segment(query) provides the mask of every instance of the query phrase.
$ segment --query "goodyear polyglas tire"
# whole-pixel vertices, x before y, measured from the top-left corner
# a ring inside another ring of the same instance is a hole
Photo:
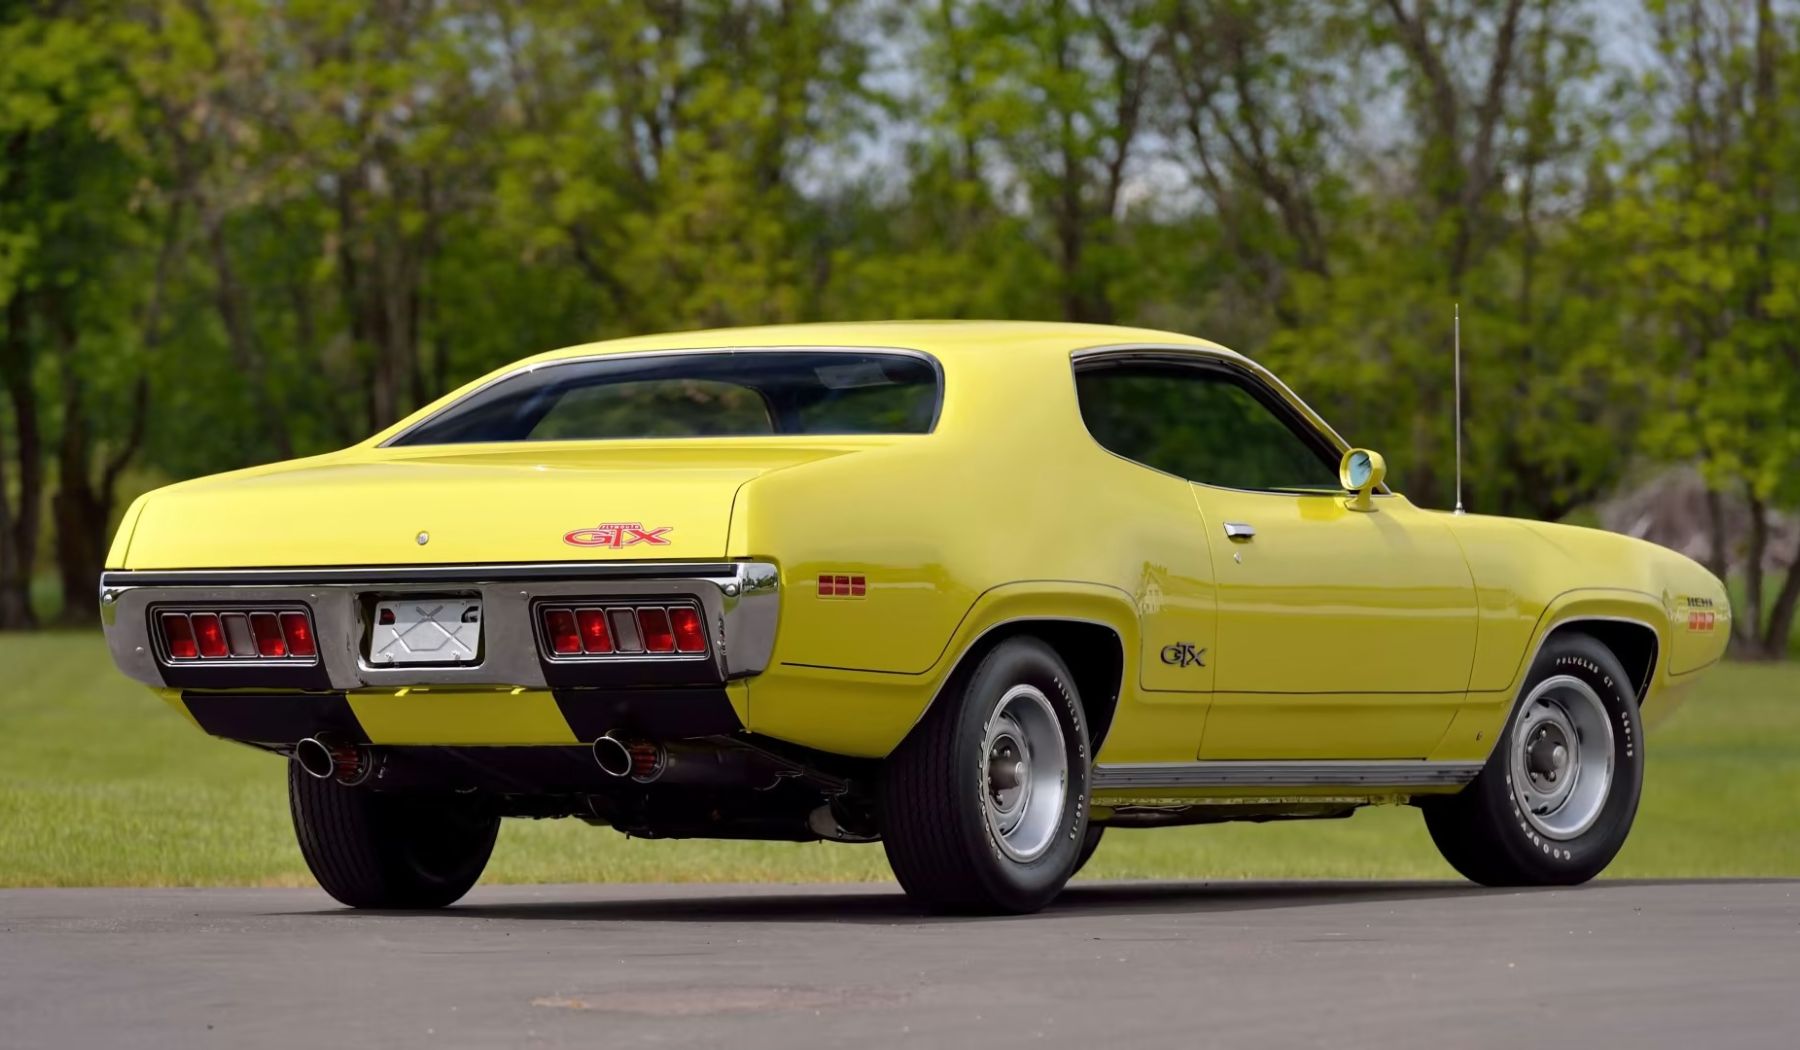
[[[491,854],[499,827],[499,817],[474,812],[458,797],[381,792],[311,777],[290,761],[288,776],[291,815],[302,855],[321,887],[337,901],[354,908],[410,910],[441,908],[461,898],[479,878]]]
[[[1037,638],[1015,637],[1000,642],[971,668],[961,669],[920,723],[885,763],[879,801],[884,846],[895,874],[907,894],[930,909],[1022,913],[1042,909],[1062,888],[1076,868],[1088,830],[1089,742],[1080,698],[1068,670],[1054,650]]]
[[[1588,635],[1566,634],[1549,639],[1536,658],[1508,722],[1480,775],[1456,796],[1421,801],[1429,833],[1447,861],[1467,879],[1489,886],[1574,885],[1595,877],[1613,860],[1629,833],[1641,794],[1644,763],[1643,736],[1636,692],[1628,675],[1610,650]]]

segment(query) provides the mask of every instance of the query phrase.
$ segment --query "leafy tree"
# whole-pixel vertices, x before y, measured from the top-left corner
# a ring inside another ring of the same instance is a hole
[[[1745,589],[1734,623],[1734,642],[1744,654],[1775,658],[1785,653],[1800,600],[1800,550],[1772,592],[1765,575],[1776,509],[1800,510],[1800,185],[1800,60],[1791,13],[1784,20],[1771,0],[1750,5],[1688,0],[1651,5],[1655,57],[1636,84],[1672,122],[1650,126],[1649,141],[1602,220],[1627,238],[1623,282],[1639,319],[1633,343],[1646,355],[1656,410],[1645,448],[1661,458],[1698,462],[1711,492],[1713,572],[1724,577],[1731,559],[1725,520],[1727,500],[1742,501],[1750,523],[1742,551]]]
[[[115,57],[134,42],[132,34],[86,6],[9,5],[0,14],[0,144],[0,304],[6,317],[0,364],[7,409],[0,417],[0,627],[30,626],[35,620],[29,584],[38,559],[45,511],[50,510],[56,558],[64,593],[86,598],[100,569],[119,481],[143,442],[149,394],[147,355],[164,331],[163,295],[170,264],[165,222],[138,184],[143,172],[130,146],[138,113]],[[72,612],[87,614],[84,600]]]
[[[1172,136],[1236,252],[1250,262],[1236,279],[1268,309],[1247,346],[1320,399],[1356,440],[1390,450],[1398,485],[1427,505],[1451,504],[1451,305],[1461,301],[1465,336],[1470,505],[1478,510],[1556,518],[1603,492],[1636,423],[1632,376],[1612,344],[1606,308],[1588,309],[1595,282],[1584,277],[1591,241],[1567,237],[1562,217],[1581,196],[1598,190],[1579,161],[1603,116],[1582,104],[1578,87],[1595,69],[1584,8],[1566,0],[1454,3],[1171,0],[1163,16],[1174,91]],[[1537,410],[1523,420],[1515,409],[1523,397]]]
[[[571,264],[599,296],[593,330],[581,334],[794,320],[815,312],[815,290],[823,262],[806,234],[805,163],[857,124],[863,105],[867,44],[850,36],[862,14],[849,0],[684,3],[643,0],[589,0],[494,9],[489,27],[503,65],[504,104],[518,122],[506,142],[496,186],[498,218],[533,258]]]
[[[1778,540],[1783,515],[1800,509],[1800,304],[1800,18],[1792,0],[1167,0],[528,0],[503,6],[460,0],[120,0],[0,1],[0,626],[29,624],[32,575],[52,576],[81,616],[122,495],[157,481],[340,447],[472,376],[535,349],[645,330],[827,318],[1052,317],[1192,330],[1261,356],[1357,440],[1387,450],[1398,485],[1425,505],[1449,506],[1451,494],[1450,304],[1463,309],[1470,509],[1557,519],[1593,501],[1642,464],[1697,463],[1711,488],[1714,571],[1744,566],[1739,648],[1772,655],[1793,629],[1800,579]]]

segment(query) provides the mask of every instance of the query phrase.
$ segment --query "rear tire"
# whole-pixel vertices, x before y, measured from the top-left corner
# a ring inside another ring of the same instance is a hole
[[[1025,914],[1042,908],[1058,894],[1074,871],[1088,828],[1089,743],[1080,697],[1064,663],[1049,646],[1036,638],[1016,637],[997,644],[968,674],[960,674],[885,764],[878,806],[886,854],[906,894],[931,909]]]
[[[1089,862],[1101,843],[1105,830],[1105,826],[1090,823],[1083,840],[1071,877],[1081,872]]]
[[[453,796],[385,793],[311,777],[290,761],[288,772],[290,808],[301,854],[321,887],[337,901],[354,908],[410,910],[442,908],[461,898],[479,878],[491,854],[498,833],[499,817],[475,813]]]
[[[1463,876],[1487,886],[1575,885],[1592,879],[1612,861],[1627,837],[1638,805],[1643,777],[1643,737],[1636,696],[1630,679],[1612,652],[1590,636],[1569,633],[1547,641],[1534,663],[1512,714],[1483,771],[1457,795],[1420,802],[1428,829],[1444,858]]]

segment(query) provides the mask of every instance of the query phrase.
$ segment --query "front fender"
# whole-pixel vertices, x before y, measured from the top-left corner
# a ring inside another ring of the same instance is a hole
[[[1649,692],[1639,698],[1647,726],[1661,722],[1677,706],[1685,691],[1679,676],[1669,675],[1669,654],[1675,650],[1675,629],[1662,595],[1628,588],[1589,587],[1563,591],[1548,602],[1532,627],[1527,644],[1519,651],[1504,689],[1472,690],[1431,758],[1449,761],[1484,761],[1493,749],[1522,691],[1529,671],[1544,643],[1558,631],[1585,623],[1620,623],[1640,626],[1655,634],[1657,661],[1651,673]]]

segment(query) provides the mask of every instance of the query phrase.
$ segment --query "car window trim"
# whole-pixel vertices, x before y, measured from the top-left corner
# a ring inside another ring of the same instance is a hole
[[[1185,344],[1120,344],[1079,349],[1071,355],[1071,387],[1081,372],[1123,363],[1160,364],[1227,373],[1248,383],[1252,397],[1269,408],[1305,444],[1329,451],[1340,458],[1353,447],[1273,373],[1235,352],[1219,347]],[[1343,488],[1306,492],[1238,488],[1185,477],[1126,456],[1102,444],[1081,417],[1080,426],[1097,447],[1126,462],[1208,489],[1289,498],[1345,496]],[[1371,494],[1378,497],[1393,494],[1384,483]],[[1075,389],[1077,413],[1080,417],[1080,390]]]
[[[662,348],[651,350],[592,353],[536,360],[510,368],[485,380],[442,404],[425,406],[421,411],[426,413],[385,437],[379,433],[364,443],[374,448],[435,446],[402,444],[405,438],[428,423],[501,383],[548,367],[671,355],[781,353],[883,354],[913,357],[931,366],[936,382],[936,394],[932,417],[926,429],[920,432],[889,435],[896,437],[924,437],[934,433],[942,417],[948,389],[945,371],[937,356],[913,348],[889,346],[797,345],[771,346],[727,346]],[[665,440],[703,440],[707,438],[669,438]],[[621,439],[591,439],[597,441]]]

